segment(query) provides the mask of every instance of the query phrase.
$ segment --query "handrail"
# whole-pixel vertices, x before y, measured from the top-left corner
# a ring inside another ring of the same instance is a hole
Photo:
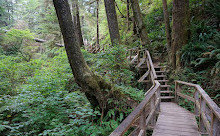
[[[147,52],[147,57],[149,61],[150,65],[154,78],[155,80],[157,77],[154,67],[150,54],[148,50],[145,50],[146,54]]]
[[[201,133],[207,132],[210,136],[219,136],[220,134],[220,109],[217,105],[208,95],[198,84],[189,83],[182,81],[176,80],[175,83],[175,99],[178,103],[178,98],[181,97],[189,100],[193,102],[194,102],[194,108],[195,114],[199,116],[199,128]],[[192,87],[193,87],[196,89],[193,97],[188,96],[181,93],[181,89],[180,84],[185,85]],[[210,110],[210,111],[207,109],[208,107]],[[207,113],[208,112],[210,113]]]
[[[144,99],[134,110],[114,131],[109,135],[112,136],[122,136],[132,125],[138,121],[139,121],[139,123],[135,130],[130,133],[130,135],[145,135],[146,131],[146,127],[150,124],[153,126],[154,126],[156,122],[156,118],[155,113],[160,111],[160,83],[155,79],[157,78],[153,63],[149,52],[145,49],[139,50],[141,49],[136,49],[135,50],[137,54],[134,54],[134,58],[132,59],[131,57],[134,50],[134,49],[130,49],[129,52],[131,54],[127,57],[131,62],[132,65],[135,61],[136,60],[138,60],[138,62],[137,66],[146,61],[147,63],[148,71],[142,76],[146,76],[142,78],[144,78],[150,74],[148,73],[150,73],[153,84],[152,86],[147,92]],[[140,57],[141,51],[143,52],[143,56],[142,61],[140,61]],[[149,112],[146,111],[149,110]]]
[[[147,91],[149,92],[145,97],[145,98],[134,110],[115,130],[109,135],[112,136],[122,136],[131,126],[137,119],[140,115],[142,112],[146,113],[145,111],[146,107],[155,94],[156,92],[159,93],[160,90],[159,89],[160,83],[157,81],[155,81],[155,86],[151,89]],[[157,104],[153,105],[158,108],[160,99],[158,94],[157,94],[156,98],[156,102],[155,103]],[[144,127],[145,129],[148,124],[148,123],[147,121],[144,125]],[[155,108],[150,112],[155,112],[156,108]],[[151,117],[152,119],[152,114]],[[149,118],[148,120],[150,120]]]

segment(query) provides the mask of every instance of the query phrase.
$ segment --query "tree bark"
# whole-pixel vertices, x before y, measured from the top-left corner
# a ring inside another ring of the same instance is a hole
[[[116,11],[115,8],[115,1],[113,0],[104,0],[106,13],[107,17],[108,24],[110,36],[112,45],[120,43],[120,37],[118,24]]]
[[[130,30],[130,0],[127,0],[127,26],[129,32]]]
[[[54,5],[56,12],[63,37],[64,41],[65,47],[70,65],[76,82],[81,88],[82,92],[85,93],[86,96],[90,102],[93,107],[94,108],[98,107],[105,113],[110,109],[116,108],[115,107],[115,105],[111,103],[107,103],[108,98],[111,98],[115,100],[123,100],[124,96],[119,89],[115,89],[115,88],[112,84],[108,83],[101,78],[101,77],[96,75],[91,71],[87,65],[81,52],[80,47],[75,41],[76,41],[76,37],[74,31],[75,31],[75,27],[73,27],[73,24],[70,10],[69,6],[68,1],[64,0],[53,0]],[[110,91],[105,91],[108,90]]]
[[[149,40],[147,34],[147,32],[145,26],[143,22],[143,18],[141,13],[138,0],[130,0],[132,8],[135,21],[135,22],[137,26],[138,32],[140,36],[142,43],[143,46],[147,46],[145,45],[149,44]]]
[[[162,0],[163,4],[164,19],[166,32],[167,46],[168,53],[170,51],[171,45],[171,33],[170,28],[169,15],[167,5],[167,0]]]
[[[78,43],[80,46],[81,47],[83,47],[84,44],[82,35],[81,26],[79,13],[78,0],[73,0],[73,17],[74,25],[76,28],[75,27],[76,33],[75,31]]]
[[[96,9],[97,21],[97,43],[96,43],[98,48],[100,48],[99,43],[99,0],[96,0],[96,7],[97,5]]]
[[[180,50],[186,43],[187,45],[188,40],[189,30],[188,32],[190,15],[189,12],[189,0],[174,0],[173,3],[173,14],[172,12],[173,19],[172,36],[171,54],[171,59],[172,57],[171,63],[174,69],[179,69],[181,66],[181,62],[180,62],[181,57]]]

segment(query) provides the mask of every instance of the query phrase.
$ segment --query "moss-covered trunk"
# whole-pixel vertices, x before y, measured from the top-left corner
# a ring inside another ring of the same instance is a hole
[[[91,71],[87,65],[81,52],[80,47],[76,42],[76,37],[74,33],[74,29],[71,15],[69,6],[68,1],[58,0],[53,0],[56,11],[60,26],[63,35],[65,46],[65,47],[70,65],[76,82],[81,88],[82,92],[85,93],[85,94],[93,107],[100,107],[101,110],[107,111],[108,109],[115,108],[113,104],[107,104],[107,100],[110,98],[114,99],[121,100],[126,97],[122,94],[120,90],[113,88],[115,87],[111,84],[106,82],[100,77],[96,75]]]
[[[147,46],[145,45],[149,44],[149,40],[147,34],[146,28],[144,22],[143,23],[143,18],[141,13],[138,0],[130,0],[131,4],[131,5],[133,12],[135,23],[137,27],[139,35],[140,35],[141,41],[143,46]]]
[[[169,18],[169,14],[167,6],[167,0],[162,0],[163,4],[163,8],[164,18],[166,33],[167,45],[167,50],[170,51],[171,43],[171,36],[170,25]]]
[[[190,22],[189,21],[190,17],[189,6],[189,0],[174,0],[173,3],[173,14],[172,12],[173,19],[172,36],[171,54],[171,59],[172,57],[171,64],[174,69],[179,69],[181,66],[181,56],[180,51],[183,45],[187,44],[188,40],[189,31],[188,30]]]

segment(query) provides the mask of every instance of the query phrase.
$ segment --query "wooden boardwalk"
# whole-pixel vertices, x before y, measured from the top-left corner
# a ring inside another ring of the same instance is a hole
[[[145,49],[130,49],[129,54],[127,58],[130,61],[130,65],[136,68],[139,72],[140,78],[138,81],[139,82],[146,86],[146,90],[145,97],[137,107],[133,111],[129,116],[125,118],[121,124],[109,135],[112,136],[124,136],[125,134],[129,136],[146,136],[146,130],[150,129],[153,130],[153,136],[199,136],[203,134],[210,136],[220,136],[220,109],[218,106],[199,85],[176,80],[175,83],[175,90],[171,90],[168,84],[168,79],[165,70],[160,66],[152,61],[149,51]],[[181,100],[188,100],[184,102],[186,104],[189,102],[193,103],[193,107],[194,113],[189,111],[178,105]],[[198,120],[194,117],[197,116]]]
[[[153,131],[153,136],[198,136],[200,135],[195,117],[192,113],[181,107],[175,103],[171,102],[162,102],[161,105],[161,110],[155,127]]]

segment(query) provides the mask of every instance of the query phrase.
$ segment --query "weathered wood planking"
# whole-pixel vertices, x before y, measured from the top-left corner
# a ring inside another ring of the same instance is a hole
[[[199,116],[199,131],[202,133],[208,133],[209,136],[220,136],[220,109],[218,106],[208,95],[199,85],[185,82],[176,80],[178,81],[175,81],[175,90],[176,102],[178,102],[178,97],[183,97],[181,98],[187,99],[193,102],[194,102],[194,107],[195,115]],[[192,97],[185,95],[181,93],[182,89],[181,89],[180,85],[184,85],[189,87],[193,87],[195,88],[194,97]]]
[[[153,132],[153,136],[173,136],[171,135],[180,136],[200,136],[200,132],[199,134],[197,123],[194,114],[181,107],[175,103],[171,102],[162,102],[161,105],[161,111],[158,118],[156,125]]]

